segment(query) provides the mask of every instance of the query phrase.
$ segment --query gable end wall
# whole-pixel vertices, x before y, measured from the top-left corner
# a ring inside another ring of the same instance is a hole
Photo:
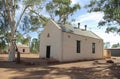
[[[40,38],[40,59],[42,57],[46,58],[46,46],[51,46],[50,57],[51,58],[58,59],[56,60],[61,60],[61,54],[62,50],[61,43],[62,45],[61,36],[62,34],[61,29],[56,25],[58,24],[56,24],[51,21],[49,21],[45,27],[44,31],[41,33]],[[49,33],[49,38],[48,36]]]

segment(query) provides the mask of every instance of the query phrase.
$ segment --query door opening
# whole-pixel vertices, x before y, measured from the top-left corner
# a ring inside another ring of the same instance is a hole
[[[50,48],[52,47],[48,46],[46,48],[46,58],[50,58]]]

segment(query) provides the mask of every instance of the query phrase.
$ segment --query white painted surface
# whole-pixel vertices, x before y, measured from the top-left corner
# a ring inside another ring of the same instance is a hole
[[[53,58],[54,58],[62,62],[67,61],[73,61],[77,60],[92,59],[103,58],[103,40],[101,39],[94,38],[86,36],[79,35],[71,33],[63,32],[62,31],[60,27],[53,21],[51,21],[53,20],[49,21],[45,27],[44,31],[41,33],[40,40],[40,57],[42,57],[46,58],[46,46],[51,46],[50,57]],[[77,40],[81,41],[81,53],[76,53],[76,45],[77,47],[76,42]],[[95,43],[96,45],[96,47],[95,54],[92,53],[92,43]],[[49,33],[49,38],[48,36]]]
[[[30,53],[30,49],[29,46],[25,45],[17,45],[18,49],[19,52],[22,53]]]
[[[62,45],[61,40],[61,34],[62,36],[61,28],[58,27],[60,26],[56,27],[57,26],[54,22],[53,24],[53,21],[49,21],[45,27],[45,28],[40,37],[40,57],[45,57],[46,59],[46,46],[51,46],[50,57],[53,58],[60,60],[61,60],[61,54],[62,50],[61,43]],[[49,38],[48,36],[49,33]]]
[[[63,39],[63,61],[71,61],[78,60],[83,59],[81,60],[88,59],[93,59],[102,58],[103,56],[103,44],[102,40],[89,37],[77,35],[69,33],[64,32],[63,37],[64,41]],[[81,41],[81,52],[79,53],[75,53],[77,52],[76,47],[77,49],[76,45],[77,47],[76,42],[77,40]],[[96,49],[94,55],[92,52],[92,43],[95,43],[96,45]],[[68,37],[69,35],[70,37],[71,38]]]

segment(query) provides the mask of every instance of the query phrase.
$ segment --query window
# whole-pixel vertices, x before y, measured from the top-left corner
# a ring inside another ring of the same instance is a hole
[[[92,52],[94,55],[95,51],[95,43],[92,43]]]
[[[23,52],[25,52],[25,49],[23,49]]]
[[[80,41],[77,40],[77,53],[80,53]]]
[[[47,35],[48,39],[50,36],[49,32]]]

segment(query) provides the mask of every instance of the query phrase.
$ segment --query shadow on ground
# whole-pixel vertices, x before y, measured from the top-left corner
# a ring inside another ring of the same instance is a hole
[[[51,65],[41,65],[37,64],[33,65],[27,65],[23,63],[21,64],[17,64],[14,62],[10,62],[2,60],[5,57],[1,58],[0,59],[0,68],[4,68],[5,70],[1,73],[9,72],[13,72],[10,74],[19,74],[11,77],[9,78],[12,79],[120,79],[120,64],[118,63],[109,64],[105,63],[93,64],[93,67],[89,66],[91,67],[85,67],[73,66],[75,65],[68,67],[60,67],[63,66],[68,63],[59,64],[59,66]],[[21,58],[28,61],[36,61],[36,58]],[[73,63],[69,63],[72,64],[77,63],[75,62],[71,62]],[[76,62],[79,63],[80,66],[81,62],[80,62]],[[37,61],[39,60],[37,57]]]
[[[20,73],[25,75],[21,76],[15,76],[9,79],[64,79],[62,78],[67,79],[120,79],[120,64],[111,64],[107,66],[101,66],[104,64],[94,67],[90,67],[86,68],[82,67],[71,67],[67,68],[61,67],[63,68],[59,67],[52,67],[52,65],[46,66],[35,65],[33,66],[27,66],[23,64],[15,64],[15,62],[0,61],[0,68],[6,68],[8,69],[4,72],[15,71],[13,74]],[[31,70],[32,69],[34,70]],[[25,74],[26,73],[28,74]]]
[[[103,69],[97,70],[98,66],[97,68],[82,68],[76,67],[66,68],[50,67],[43,67],[44,70],[37,70],[29,72],[29,74],[24,76],[19,76],[11,78],[14,79],[52,79],[59,78],[64,79],[62,78],[69,79],[112,79],[114,78],[119,79],[120,77],[119,75],[120,73],[119,71],[120,69],[119,65],[118,68],[116,65],[115,67],[111,66],[110,67]],[[27,71],[21,70],[18,71],[21,72],[25,72]]]

